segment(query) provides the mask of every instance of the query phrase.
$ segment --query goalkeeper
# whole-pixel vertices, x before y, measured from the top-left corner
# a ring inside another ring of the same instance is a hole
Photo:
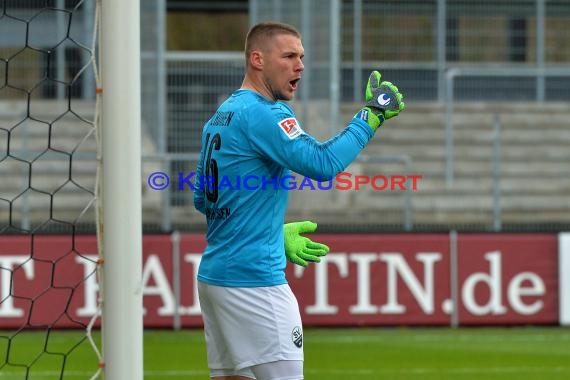
[[[289,286],[285,274],[286,259],[303,266],[327,253],[328,247],[312,242],[302,235],[317,228],[311,221],[284,225],[288,197],[287,189],[270,187],[253,190],[217,185],[222,178],[233,182],[250,175],[260,178],[274,178],[278,183],[292,171],[316,179],[334,176],[346,168],[364,148],[383,124],[404,110],[403,96],[394,84],[382,81],[380,72],[372,71],[365,90],[366,103],[340,133],[323,143],[304,132],[292,109],[285,101],[291,100],[298,89],[304,67],[303,61],[304,51],[299,32],[294,27],[282,23],[268,22],[255,25],[247,34],[245,46],[245,75],[242,85],[225,100],[204,126],[201,141],[201,153],[196,178],[206,176],[213,181],[194,192],[194,206],[207,217],[207,243],[198,271],[198,288],[205,333],[208,365],[211,378],[218,380],[256,379],[261,380],[303,380],[303,331],[298,303]]]

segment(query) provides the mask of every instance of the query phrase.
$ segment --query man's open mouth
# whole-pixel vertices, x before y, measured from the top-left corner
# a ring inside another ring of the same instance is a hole
[[[300,80],[300,78],[296,78],[298,79],[295,79],[289,82],[292,88],[295,89],[297,88],[298,84],[298,83]]]

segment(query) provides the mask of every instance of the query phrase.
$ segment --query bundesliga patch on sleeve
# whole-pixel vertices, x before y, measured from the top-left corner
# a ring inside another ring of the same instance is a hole
[[[278,123],[280,128],[286,134],[289,139],[293,139],[305,133],[304,132],[296,119],[291,117],[292,118],[287,118],[282,120]]]

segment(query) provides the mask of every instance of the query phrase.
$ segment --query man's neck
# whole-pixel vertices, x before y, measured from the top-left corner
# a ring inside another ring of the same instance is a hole
[[[273,102],[276,101],[271,95],[265,86],[264,87],[260,81],[254,79],[247,75],[246,75],[242,83],[241,88],[242,89],[246,89],[254,91],[258,93],[262,96],[268,100]]]

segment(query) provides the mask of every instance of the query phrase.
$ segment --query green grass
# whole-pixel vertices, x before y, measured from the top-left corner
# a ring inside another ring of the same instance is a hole
[[[305,329],[305,380],[389,379],[394,380],[420,379],[424,380],[461,379],[516,379],[543,380],[570,379],[570,329],[557,327],[547,328],[528,327],[524,328],[463,328],[459,329],[437,328],[403,328]],[[53,332],[47,340],[49,354],[41,354],[46,341],[46,335],[40,332],[17,334],[11,343],[10,362],[24,365],[35,360],[29,379],[58,379],[64,353],[69,353],[66,362],[66,371],[63,378],[67,380],[89,379],[97,368],[97,360],[87,342],[83,342],[74,349],[69,349],[82,340],[80,332]],[[178,332],[166,330],[147,330],[144,335],[145,347],[144,360],[145,380],[208,379],[203,335],[201,330],[185,330]],[[0,380],[26,379],[24,367],[4,366],[0,370]],[[0,355],[6,356],[7,339],[0,339]],[[0,337],[11,334],[0,331]]]

